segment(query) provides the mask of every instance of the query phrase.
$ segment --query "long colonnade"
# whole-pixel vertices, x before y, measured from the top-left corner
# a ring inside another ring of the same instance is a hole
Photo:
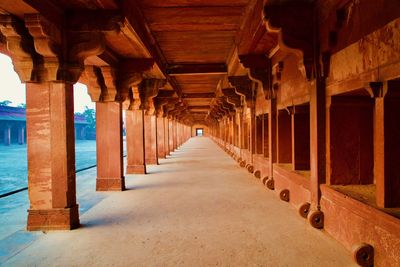
[[[76,0],[55,2],[25,0],[16,5],[0,2],[0,51],[10,56],[21,81],[26,84],[27,100],[27,130],[30,208],[28,214],[28,230],[71,229],[80,225],[76,198],[74,146],[73,85],[79,81],[87,85],[90,97],[96,104],[97,134],[97,191],[120,191],[125,189],[122,141],[122,113],[126,110],[127,150],[126,174],[145,174],[147,164],[155,164],[193,135],[193,129],[200,128],[268,188],[298,209],[298,213],[317,229],[323,229],[353,252],[359,265],[400,266],[400,235],[400,170],[399,118],[400,114],[400,5],[394,0],[371,1],[341,0],[285,0],[153,1]]]

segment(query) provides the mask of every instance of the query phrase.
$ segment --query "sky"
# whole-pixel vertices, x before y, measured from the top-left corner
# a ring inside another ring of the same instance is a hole
[[[11,106],[18,106],[18,105],[26,102],[25,97],[25,85],[21,83],[16,73],[13,68],[11,60],[7,55],[0,54],[0,102],[7,100],[11,101]],[[95,108],[95,104],[91,102],[90,98],[87,92],[87,87],[82,84],[78,83],[74,85],[74,112],[83,112],[86,105],[90,108]]]

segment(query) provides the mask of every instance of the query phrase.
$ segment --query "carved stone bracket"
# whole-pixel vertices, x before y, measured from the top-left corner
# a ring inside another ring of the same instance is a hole
[[[0,33],[4,36],[8,50],[14,66],[14,69],[22,82],[26,82],[31,81],[36,79],[34,72],[35,58],[35,51],[33,41],[31,37],[21,21],[10,15],[0,15]]]
[[[367,89],[373,98],[382,98],[386,95],[388,90],[387,83],[379,82],[370,82],[369,84],[369,88]]]
[[[164,115],[164,106],[168,104],[168,100],[164,98],[158,99],[160,98],[156,98],[155,100],[154,98],[154,104],[156,111],[156,116],[159,117],[163,117]]]
[[[40,81],[54,81],[59,80],[60,63],[63,59],[61,58],[62,52],[62,34],[59,28],[52,23],[46,19],[40,14],[28,14],[24,16],[25,21],[25,25],[29,31],[34,41],[34,45],[36,52],[42,56],[43,58],[42,62],[36,71],[39,77],[38,77]]]
[[[142,81],[143,77],[143,72],[149,70],[154,64],[154,60],[150,59],[125,59],[120,62],[118,71],[118,75],[117,88],[118,89],[117,98],[118,101],[123,102],[128,99],[130,94],[135,93],[131,91],[133,87],[137,87]],[[136,106],[140,100],[139,97],[134,97],[135,103]]]
[[[163,116],[165,117],[169,117],[170,114],[168,113],[171,111],[175,108],[175,104],[179,102],[179,99],[177,98],[172,98],[168,99],[168,100],[167,104],[163,106]]]
[[[117,98],[117,94],[118,92],[116,82],[117,84],[116,78],[117,80],[117,74],[116,70],[112,67],[108,66],[101,66],[100,68],[104,82],[104,86],[102,89],[101,100],[104,102],[111,102],[116,100]]]
[[[146,79],[144,80],[143,80],[139,87],[139,91],[141,100],[141,109],[146,110],[147,115],[153,115],[155,111],[154,100],[153,102],[154,97],[156,97],[160,88],[164,86],[166,84],[166,80],[160,79]]]
[[[131,96],[133,100],[140,103],[140,99],[138,93],[138,89],[135,95],[134,87],[135,88],[137,88],[143,78],[141,72],[127,72],[119,71],[118,74],[117,89],[117,93],[116,100],[122,102],[123,102]]]
[[[84,69],[84,61],[87,57],[94,56],[102,54],[105,50],[105,42],[104,35],[99,32],[93,32],[89,33],[69,33],[69,47],[68,58],[63,66],[62,73],[60,78],[74,83],[78,80],[81,74]]]
[[[100,69],[94,66],[88,66],[85,66],[81,79],[86,85],[88,89],[88,93],[93,103],[94,102],[99,102],[101,99],[102,92],[101,77],[101,73]]]
[[[244,97],[247,104],[251,106],[253,103],[255,99],[255,91],[254,89],[252,80],[250,80],[248,76],[231,76],[229,77],[228,78],[229,82],[235,89],[236,93]]]
[[[299,58],[299,68],[308,80],[309,80],[315,77],[314,62],[314,10],[313,4],[306,0],[290,0],[287,1],[267,3],[264,7],[264,18],[267,30],[268,31],[278,33],[279,39],[279,44],[280,48],[296,54]]]
[[[274,97],[274,92],[272,88],[272,72],[271,61],[266,55],[262,54],[259,55],[254,54],[250,55],[243,55],[239,56],[240,62],[248,71],[249,78],[257,83],[263,90],[266,99],[270,99]]]
[[[177,119],[180,113],[184,110],[185,110],[185,106],[182,102],[178,102],[177,104],[176,102],[174,109],[169,112],[170,113],[169,115],[173,118]]]
[[[221,90],[223,91],[222,92],[227,99],[227,102],[231,104],[235,105],[236,108],[240,108],[242,106],[241,99],[240,95],[239,95],[236,93],[234,88],[225,88]]]

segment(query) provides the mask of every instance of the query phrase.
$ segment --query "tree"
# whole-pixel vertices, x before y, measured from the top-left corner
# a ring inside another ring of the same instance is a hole
[[[8,100],[4,100],[6,101],[0,101],[0,106],[10,106],[8,105],[12,103],[12,102]]]
[[[83,113],[79,113],[77,114],[83,115],[88,123],[86,127],[86,138],[91,139],[95,139],[96,135],[96,113],[94,109],[88,108],[86,105]]]

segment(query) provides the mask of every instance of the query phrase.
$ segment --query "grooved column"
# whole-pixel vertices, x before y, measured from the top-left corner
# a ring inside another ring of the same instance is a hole
[[[96,191],[121,191],[125,189],[125,181],[123,173],[123,161],[122,126],[122,107],[121,103],[115,102],[96,102],[96,131],[97,165],[97,172]]]
[[[148,165],[154,165],[158,164],[157,149],[157,129],[156,116],[152,115],[144,115],[144,124],[145,146],[145,164]]]
[[[74,128],[73,85],[65,82],[46,82],[42,83],[26,83],[26,108],[28,159],[28,190],[30,205],[28,212],[27,230],[64,230],[77,228],[79,224],[78,206],[76,200],[75,157]]]
[[[126,139],[127,151],[127,163],[126,174],[145,174],[146,172],[145,160],[144,139],[144,114],[143,110],[126,110],[126,127],[127,135]]]

